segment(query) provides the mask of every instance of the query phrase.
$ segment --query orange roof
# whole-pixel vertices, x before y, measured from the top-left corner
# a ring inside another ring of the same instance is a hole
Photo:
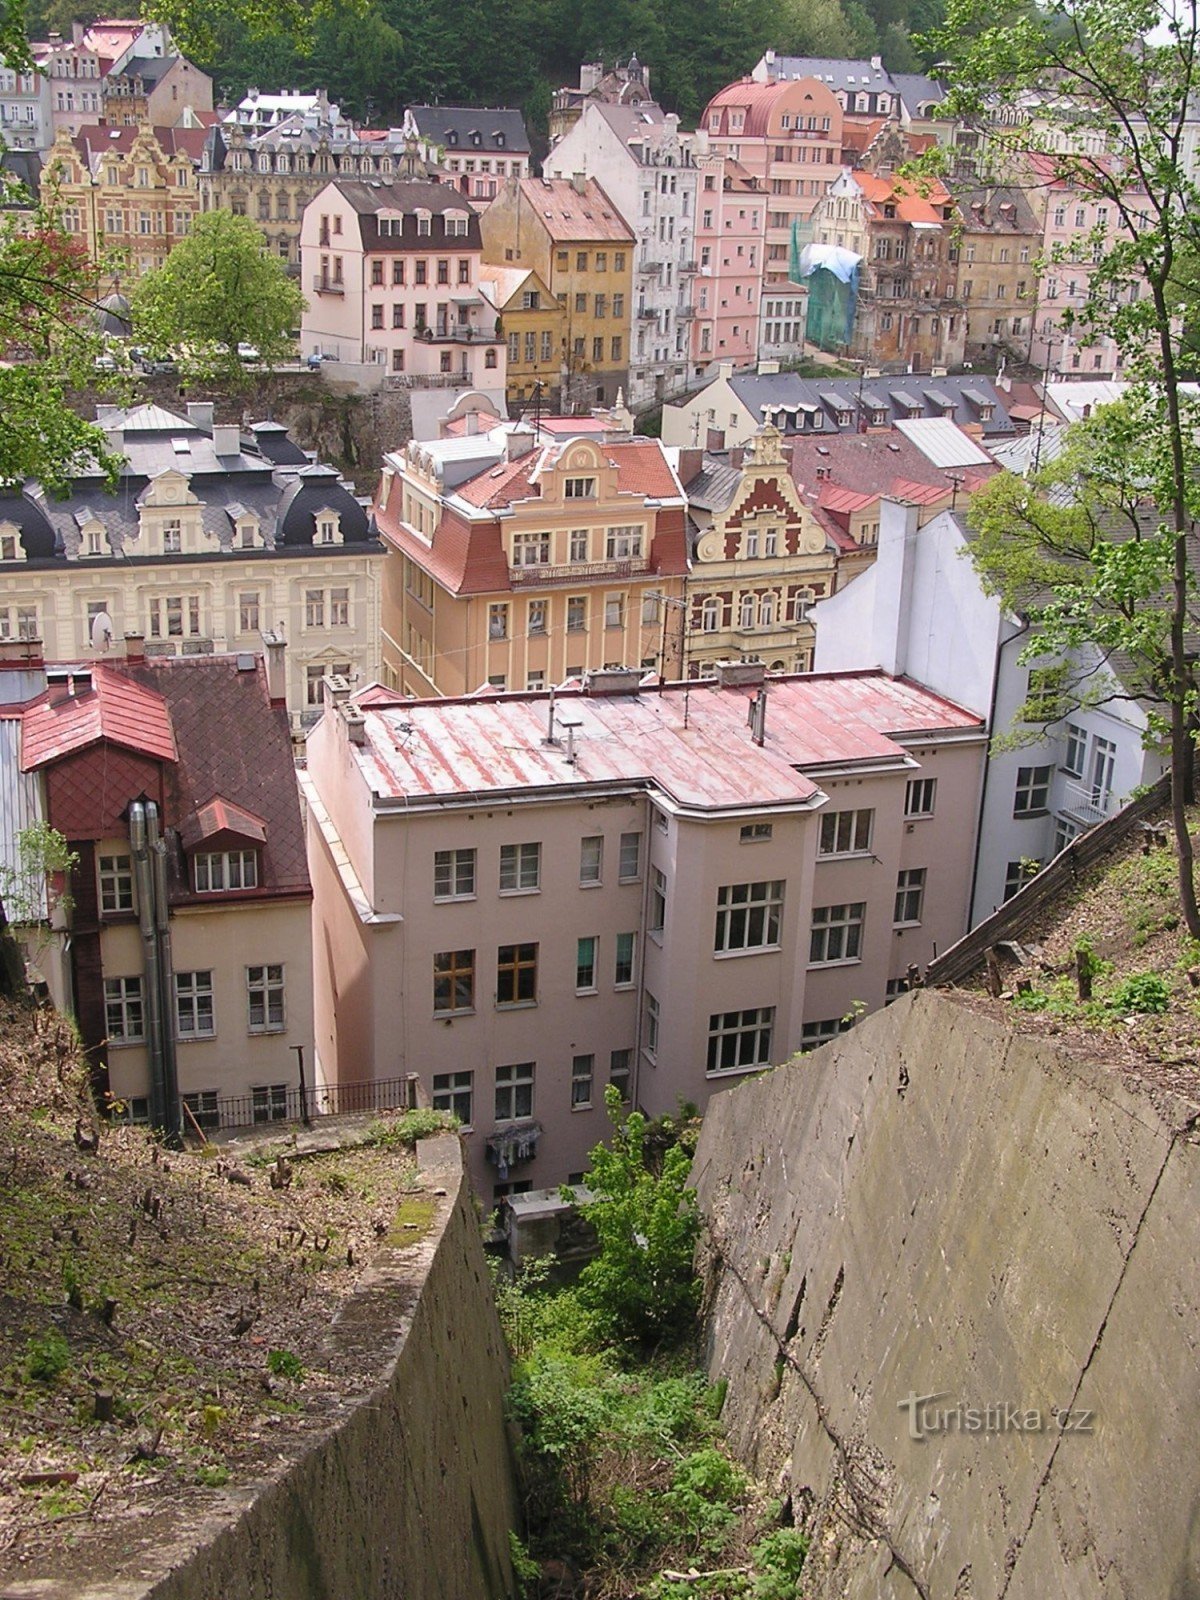
[[[267,839],[264,818],[218,795],[197,809],[191,829],[185,829],[185,845],[190,845],[201,840],[207,840],[221,834],[228,834],[262,843]]]
[[[856,169],[852,175],[867,202],[873,207],[881,207],[889,202],[895,204],[897,219],[911,223],[931,223],[940,225],[944,222],[943,209],[953,204],[952,195],[938,179],[930,179],[923,186],[927,193],[918,193],[904,180],[891,176],[881,176]]]
[[[536,476],[558,459],[569,440],[583,430],[574,430],[552,444],[530,452],[516,461],[491,467],[459,486],[454,492],[476,507],[501,509],[521,500],[539,498],[541,491]],[[681,492],[659,443],[655,438],[599,444],[607,460],[618,469],[618,492],[656,499],[679,499]]]
[[[74,690],[56,703],[48,694],[31,704],[24,714],[22,736],[22,770],[27,772],[103,740],[161,760],[175,761],[178,755],[167,703],[162,696],[131,681],[123,675],[98,665],[90,669],[90,685],[86,680],[86,668],[71,682]]]
[[[586,241],[609,240],[632,244],[634,235],[600,185],[593,179],[588,179],[581,194],[570,179],[521,179],[522,196],[528,205],[534,210],[546,231],[554,241]]]

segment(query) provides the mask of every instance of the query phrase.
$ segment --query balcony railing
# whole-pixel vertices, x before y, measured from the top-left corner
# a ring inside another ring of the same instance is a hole
[[[586,583],[594,579],[630,578],[650,572],[650,563],[648,557],[642,557],[591,563],[577,563],[555,566],[538,564],[510,568],[510,580],[514,588],[528,586],[537,587],[573,583]]]
[[[641,307],[637,314],[638,318],[642,320],[656,320],[659,314],[656,309],[649,307]]]
[[[315,293],[345,296],[345,287],[343,282],[333,280],[323,275],[318,274],[313,277],[313,289]]]
[[[503,342],[503,336],[466,324],[439,324],[434,327],[418,331],[417,337],[431,343],[497,344]]]
[[[696,316],[696,309],[690,305],[684,305],[676,308],[675,314],[677,321],[687,321],[694,320]]]
[[[683,261],[679,265],[678,270],[681,275],[688,274],[695,274],[698,270],[698,263],[694,260]]]
[[[334,1084],[308,1088],[302,1097],[299,1087],[289,1088],[282,1094],[218,1098],[215,1112],[201,1112],[196,1119],[205,1131],[245,1128],[325,1117],[413,1109],[417,1103],[417,1081],[415,1076],[388,1080]],[[189,1120],[187,1129],[194,1131]]]
[[[1084,783],[1075,783],[1067,781],[1063,786],[1064,799],[1061,809],[1067,816],[1088,828],[1104,820],[1109,815],[1111,807],[1111,791],[1101,786]]]

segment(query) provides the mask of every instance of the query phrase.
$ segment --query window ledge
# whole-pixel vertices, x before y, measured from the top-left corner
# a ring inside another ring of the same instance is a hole
[[[534,999],[505,1002],[495,1001],[495,1009],[508,1011],[536,1009],[539,1003]]]
[[[594,986],[577,987],[575,993],[577,997],[584,997],[593,996],[599,993],[598,987]]]
[[[440,896],[433,896],[433,904],[439,904],[468,903],[474,901],[479,897],[473,893],[471,894]]]
[[[594,1103],[590,1101],[585,1103],[573,1104],[571,1107],[572,1114],[579,1112],[589,1112],[595,1109]]]
[[[603,887],[603,883],[600,878],[595,880],[581,881],[579,885],[580,889],[599,889]]]
[[[903,922],[893,923],[893,931],[898,932],[919,928],[923,925],[919,919]]]
[[[531,888],[498,889],[498,894],[503,897],[518,897],[534,895],[542,892],[539,885]]]
[[[719,961],[767,953],[778,953],[782,947],[778,942],[768,945],[748,947],[739,949],[720,951],[714,951],[713,959]]]
[[[871,849],[842,852],[818,852],[816,860],[818,864],[825,862],[872,859],[874,853]]]
[[[847,967],[861,965],[863,960],[861,956],[847,958],[841,958],[827,961],[807,962],[807,970],[821,970]]]
[[[457,1017],[468,1017],[476,1014],[476,1008],[472,1007],[449,1010],[435,1010],[432,1014],[434,1020],[449,1021]]]
[[[249,1036],[259,1036],[276,1034],[282,1034],[286,1032],[286,1025],[281,1024],[261,1027],[248,1027],[247,1032]]]
[[[722,1069],[706,1070],[705,1075],[707,1080],[717,1080],[763,1072],[770,1069],[770,1063],[761,1063],[731,1068]]]

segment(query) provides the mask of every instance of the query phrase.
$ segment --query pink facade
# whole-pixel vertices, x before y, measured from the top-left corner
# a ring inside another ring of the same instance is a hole
[[[401,377],[406,381],[504,390],[505,346],[494,310],[478,289],[481,249],[478,218],[465,197],[449,186],[422,182],[336,181],[323,188],[306,207],[300,235],[302,286],[308,303],[301,326],[301,353],[335,359],[350,376]]]
[[[464,1118],[473,1177],[486,1205],[513,1187],[543,1187],[578,1175],[607,1129],[602,1092],[610,1080],[651,1115],[674,1111],[680,1098],[703,1106],[711,1093],[838,1032],[859,1002],[874,1009],[902,986],[910,964],[922,964],[964,932],[985,741],[980,719],[906,681],[878,674],[763,679],[761,666],[725,667],[709,687],[640,688],[637,673],[595,673],[584,692],[407,702],[372,689],[355,707],[340,689],[306,747],[309,844],[314,893],[316,1039],[321,1071],[331,1080],[418,1074],[426,1096]],[[759,729],[746,716],[761,694]]]
[[[715,361],[732,361],[735,366],[750,366],[757,360],[759,337],[759,294],[763,279],[766,203],[760,183],[730,157],[713,152],[697,158],[699,173],[695,241],[697,272],[692,289],[694,316],[690,357],[697,376],[702,376]]]

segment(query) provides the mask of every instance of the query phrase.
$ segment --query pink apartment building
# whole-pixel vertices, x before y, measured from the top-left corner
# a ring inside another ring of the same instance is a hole
[[[736,367],[753,365],[757,359],[760,334],[758,296],[762,285],[766,204],[762,183],[731,157],[712,151],[697,157],[699,183],[697,196],[695,245],[697,272],[693,281],[691,358],[695,376],[702,376],[718,361],[732,361]]]
[[[338,181],[327,184],[306,207],[300,233],[302,285],[308,303],[301,324],[301,353],[336,359],[341,374],[375,386],[388,374],[417,386],[477,387],[504,392],[505,346],[494,309],[481,293],[478,283],[481,248],[478,216],[466,198],[452,187],[426,182]]]
[[[322,1074],[331,1081],[417,1075],[433,1104],[457,1112],[468,1131],[471,1171],[484,1200],[577,1177],[607,1128],[602,1095],[607,1082],[650,1114],[670,1112],[838,1033],[859,1002],[875,1009],[904,987],[907,972],[965,931],[986,732],[979,717],[906,680],[875,673],[764,678],[761,664],[725,664],[706,686],[644,684],[630,671],[593,673],[583,691],[411,701],[373,687],[351,700],[345,683],[329,680],[326,715],[309,738],[305,774],[314,914],[316,1044]]]

